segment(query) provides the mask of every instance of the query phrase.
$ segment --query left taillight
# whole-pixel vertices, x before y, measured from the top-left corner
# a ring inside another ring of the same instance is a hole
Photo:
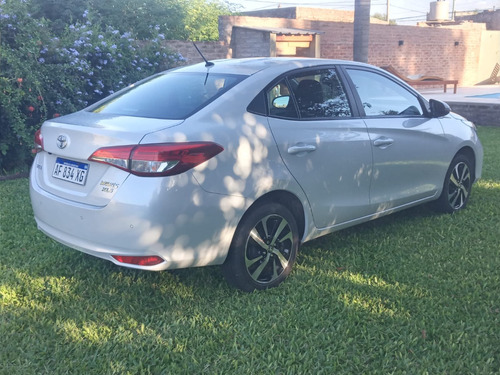
[[[210,159],[223,151],[223,147],[213,142],[189,142],[185,143],[171,143],[117,146],[100,148],[91,155],[88,160],[111,165],[139,176],[170,176],[182,173]]]
[[[41,133],[41,129],[38,129],[35,133],[34,138],[34,142],[35,144],[33,149],[32,150],[33,153],[35,154],[39,152],[43,151],[43,137]]]

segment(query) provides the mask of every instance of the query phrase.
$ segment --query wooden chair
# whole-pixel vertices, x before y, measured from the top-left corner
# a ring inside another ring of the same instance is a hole
[[[424,86],[443,85],[444,91],[446,93],[448,84],[452,84],[454,87],[453,93],[456,94],[457,88],[458,80],[447,80],[440,77],[434,76],[422,76],[418,78],[414,79],[407,77],[403,75],[396,69],[392,65],[380,67],[387,71],[414,87],[417,86]]]
[[[498,63],[497,62],[490,76],[490,83],[493,84],[500,82],[500,76],[498,76],[498,74],[500,70],[500,64]]]
[[[500,76],[498,75],[500,71],[500,64],[498,63],[496,63],[489,78],[478,83],[475,85],[486,85],[495,84],[500,82]]]

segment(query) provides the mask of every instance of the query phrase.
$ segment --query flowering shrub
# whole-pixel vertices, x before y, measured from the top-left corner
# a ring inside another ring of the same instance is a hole
[[[136,36],[129,32],[122,33],[112,27],[103,28],[97,23],[93,22],[91,12],[85,11],[82,17],[86,21],[70,24],[57,38],[51,30],[49,21],[33,18],[29,11],[30,5],[28,0],[0,0],[0,33],[1,37],[0,70],[0,173],[17,168],[22,168],[31,161],[30,154],[34,132],[45,119],[55,117],[81,109],[132,83],[152,74],[177,65],[183,60],[181,55],[170,53],[163,43],[165,38],[160,32],[158,26],[150,26],[152,38],[147,41],[137,41]]]

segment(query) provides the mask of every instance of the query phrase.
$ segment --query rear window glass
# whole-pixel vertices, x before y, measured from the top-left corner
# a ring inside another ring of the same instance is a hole
[[[135,85],[123,93],[116,96],[112,96],[95,106],[89,108],[91,112],[98,113],[131,116],[166,119],[184,119],[202,108],[245,78],[246,76],[239,75],[171,72],[154,76]]]

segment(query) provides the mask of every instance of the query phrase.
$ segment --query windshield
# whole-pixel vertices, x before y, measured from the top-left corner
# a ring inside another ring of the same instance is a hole
[[[90,112],[99,113],[165,119],[185,119],[202,108],[245,78],[247,76],[224,74],[198,73],[170,72],[158,75],[134,85],[128,90],[117,96],[112,96],[103,102],[89,108]]]

